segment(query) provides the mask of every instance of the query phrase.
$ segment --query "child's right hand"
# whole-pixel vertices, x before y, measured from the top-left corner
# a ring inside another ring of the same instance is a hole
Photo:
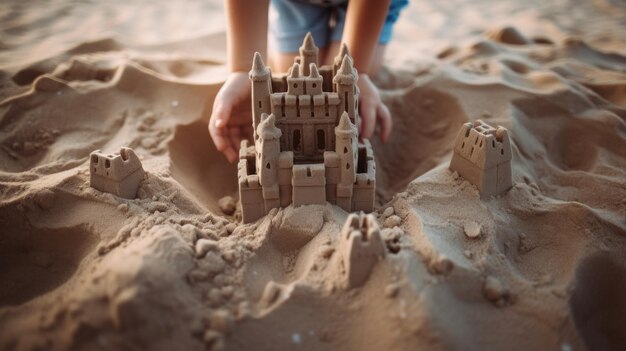
[[[220,89],[215,98],[208,128],[211,137],[217,149],[224,154],[230,162],[235,162],[238,158],[238,151],[240,147],[241,140],[246,139],[252,139],[253,132],[252,127],[251,92],[251,86],[247,72],[233,72],[229,76]]]

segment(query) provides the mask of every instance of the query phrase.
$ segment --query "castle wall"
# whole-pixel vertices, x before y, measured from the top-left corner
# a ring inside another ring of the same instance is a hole
[[[324,164],[308,164],[306,165],[294,165],[293,168],[292,180],[293,192],[293,198],[292,202],[294,207],[297,206],[312,204],[325,204],[326,200],[326,188],[325,169]]]
[[[356,180],[354,187],[352,199],[352,211],[360,211],[369,212],[373,211],[373,207],[375,199],[375,188],[376,184],[375,173],[375,162],[370,142],[366,140],[363,144],[359,144],[359,151],[358,155]]]
[[[249,223],[255,221],[265,215],[265,208],[261,184],[260,184],[258,175],[248,175],[248,159],[240,159],[238,165],[238,178],[239,194],[242,211],[242,221],[245,223]]]
[[[339,181],[340,177],[340,173],[339,168],[340,161],[339,157],[336,152],[332,151],[328,151],[324,153],[324,160],[326,183],[326,200],[332,204],[336,204],[337,197],[336,195],[337,189],[337,185]]]
[[[289,151],[284,151],[280,153],[278,161],[278,182],[280,194],[280,207],[287,207],[292,201],[292,169],[294,164],[293,161],[293,152]]]
[[[333,67],[329,65],[325,65],[318,68],[319,72],[323,79],[322,87],[323,91],[328,92],[332,92],[334,88],[332,81],[334,75],[333,72]]]

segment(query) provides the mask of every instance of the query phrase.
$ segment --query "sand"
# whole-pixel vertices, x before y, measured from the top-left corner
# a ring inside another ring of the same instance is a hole
[[[216,151],[205,128],[213,98],[226,76],[224,18],[221,2],[95,2],[83,5],[61,0],[43,4],[7,0],[0,4],[0,326],[0,350],[282,350],[291,349],[314,350],[487,350],[614,350],[626,348],[626,9],[620,1],[416,1],[403,13],[378,83],[396,125],[387,145],[373,139],[378,170],[377,217],[388,252],[361,288],[343,287],[337,237],[348,214],[330,205],[275,210],[255,224],[241,225],[239,211],[231,212],[237,197],[236,168]],[[479,119],[509,128],[512,142],[513,188],[502,196],[481,201],[475,187],[448,170],[453,140],[462,123]],[[89,188],[89,152],[98,149],[115,153],[122,145],[135,149],[147,174],[134,201],[120,198]]]

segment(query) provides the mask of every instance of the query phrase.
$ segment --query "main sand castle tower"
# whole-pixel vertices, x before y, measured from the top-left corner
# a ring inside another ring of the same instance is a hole
[[[305,38],[298,57],[286,76],[273,77],[258,53],[255,54],[251,71],[254,142],[242,141],[238,166],[238,180],[243,222],[249,223],[268,213],[272,208],[331,202],[348,212],[357,211],[372,212],[375,188],[375,163],[370,143],[366,140],[359,141],[358,128],[359,124],[357,74],[347,48],[344,44],[332,66],[318,67],[318,50],[309,32]]]

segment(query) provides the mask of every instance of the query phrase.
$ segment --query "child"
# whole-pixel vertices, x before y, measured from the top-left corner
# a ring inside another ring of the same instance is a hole
[[[392,28],[401,9],[407,4],[408,0],[299,0],[272,0],[273,18],[268,24],[268,0],[225,0],[227,22],[227,55],[230,74],[215,99],[209,123],[209,132],[218,150],[224,153],[230,162],[236,161],[241,140],[252,136],[251,109],[251,87],[248,75],[253,55],[257,51],[266,56],[268,25],[270,30],[274,52],[270,60],[274,72],[286,72],[291,66],[306,33],[311,32],[320,49],[320,64],[330,64],[337,53],[341,42],[346,43],[359,73],[358,86],[360,90],[359,103],[359,113],[361,117],[360,134],[363,138],[371,138],[377,121],[381,124],[381,140],[386,143],[391,129],[391,117],[369,75],[375,75],[380,67],[385,47],[391,37]]]

